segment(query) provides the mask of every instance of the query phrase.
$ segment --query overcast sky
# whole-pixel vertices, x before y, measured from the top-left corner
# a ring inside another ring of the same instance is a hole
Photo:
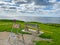
[[[27,16],[40,17],[60,17],[60,0],[15,0],[17,1],[13,0],[0,0],[0,18],[14,19],[18,19],[19,16]]]

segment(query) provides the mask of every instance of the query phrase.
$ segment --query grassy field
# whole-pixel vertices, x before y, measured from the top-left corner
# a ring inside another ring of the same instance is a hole
[[[38,24],[40,28],[41,31],[46,32],[42,35],[38,37],[47,38],[49,38],[50,40],[50,38],[54,40],[52,42],[44,41],[38,41],[37,40],[36,45],[60,45],[60,24],[45,24],[34,22],[27,22],[29,23]],[[12,30],[12,24],[15,23],[10,20],[8,21],[9,20],[0,20],[0,32],[6,31],[9,32]],[[21,25],[21,28],[18,29],[21,34],[21,30],[25,28],[25,24],[24,26],[25,22],[21,21],[17,21],[15,22]],[[17,33],[16,32],[16,30],[15,28],[13,32]]]

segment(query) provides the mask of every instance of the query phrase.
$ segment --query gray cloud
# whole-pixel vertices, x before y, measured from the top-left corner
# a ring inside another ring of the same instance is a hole
[[[60,11],[57,10],[60,10],[60,8],[58,7],[60,4],[60,3],[55,5],[55,3],[50,2],[46,0],[22,0],[24,1],[20,0],[18,1],[16,0],[16,3],[13,2],[15,1],[11,2],[0,2],[0,4],[3,3],[4,3],[1,8],[1,4],[0,6],[0,10],[2,10],[6,12],[7,11],[8,13],[8,11],[12,13],[17,12],[26,14],[24,13],[28,14],[32,14],[35,13],[40,15],[53,15],[54,12],[54,16],[56,14],[57,15],[57,12],[59,15],[58,11],[59,13]],[[19,3],[20,3],[20,4],[19,5]],[[18,6],[17,7],[17,5],[18,5]],[[52,7],[49,7],[50,6]],[[47,7],[48,7],[48,8],[47,9]],[[45,9],[47,10],[44,10]],[[51,14],[51,13],[52,13],[53,14]],[[55,13],[55,12],[56,12],[56,13]]]
[[[54,3],[49,3],[48,1],[42,0],[34,0],[37,6],[38,5],[52,5]]]
[[[30,3],[35,2],[36,5],[53,5],[54,3],[49,2],[46,0],[25,0],[28,2],[21,1],[23,2],[19,1],[15,3],[18,4],[26,4]]]

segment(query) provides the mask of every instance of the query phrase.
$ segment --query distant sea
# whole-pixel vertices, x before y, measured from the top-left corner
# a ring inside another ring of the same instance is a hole
[[[31,21],[35,22],[48,23],[55,23],[60,24],[60,17],[38,17],[34,16],[36,17],[30,16],[19,16],[15,18],[12,17],[12,18],[7,17],[9,18],[5,17],[7,18],[0,18],[1,19],[14,19],[21,20],[27,22],[33,22]]]

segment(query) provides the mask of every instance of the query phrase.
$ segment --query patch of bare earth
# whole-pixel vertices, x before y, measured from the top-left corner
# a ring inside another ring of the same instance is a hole
[[[49,40],[37,37],[35,37],[32,35],[24,34],[22,37],[22,34],[17,35],[13,33],[7,32],[0,32],[0,45],[34,45],[33,40],[39,41],[44,40],[50,41]]]

